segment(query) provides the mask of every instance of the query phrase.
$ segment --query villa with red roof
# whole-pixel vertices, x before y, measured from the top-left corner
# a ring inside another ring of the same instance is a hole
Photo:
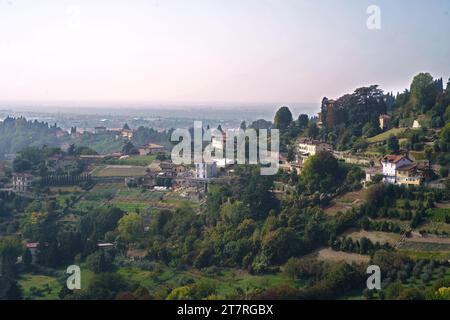
[[[421,183],[421,175],[416,171],[417,167],[412,160],[410,160],[407,156],[401,155],[386,155],[380,161],[382,165],[383,171],[383,181],[388,183],[395,184],[404,184],[408,185],[412,184],[416,185]]]

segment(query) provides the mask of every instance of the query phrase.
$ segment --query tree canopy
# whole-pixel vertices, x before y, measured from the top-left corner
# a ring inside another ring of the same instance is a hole
[[[275,115],[274,122],[274,124],[275,128],[280,129],[287,129],[290,124],[292,123],[293,119],[292,113],[291,112],[287,106],[283,106],[279,108]]]

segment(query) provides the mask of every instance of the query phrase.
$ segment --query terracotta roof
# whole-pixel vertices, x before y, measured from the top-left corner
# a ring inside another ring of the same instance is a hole
[[[323,141],[317,140],[310,138],[300,138],[298,141],[298,143],[303,144],[315,145],[322,144],[327,144],[327,143]]]
[[[383,157],[381,161],[383,162],[387,162],[396,163],[400,161],[405,158],[407,158],[403,155],[387,155]]]
[[[14,173],[13,176],[18,177],[31,178],[35,177],[32,174],[28,173]]]
[[[161,169],[167,168],[171,168],[170,169],[174,167],[174,164],[171,162],[161,162],[159,166],[160,166]]]
[[[147,144],[144,148],[151,148],[149,149],[154,148],[165,148],[164,146],[152,143]]]

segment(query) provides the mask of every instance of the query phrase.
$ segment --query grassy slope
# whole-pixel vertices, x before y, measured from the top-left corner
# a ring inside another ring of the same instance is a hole
[[[406,128],[394,128],[387,131],[373,137],[367,139],[368,142],[371,143],[375,143],[384,141],[388,139],[390,135],[394,135],[397,136],[406,131]]]

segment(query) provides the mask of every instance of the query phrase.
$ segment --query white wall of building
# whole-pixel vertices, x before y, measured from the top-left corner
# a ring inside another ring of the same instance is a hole
[[[207,179],[215,177],[217,174],[217,166],[215,162],[211,163],[196,163],[195,166],[195,177],[199,179]]]

